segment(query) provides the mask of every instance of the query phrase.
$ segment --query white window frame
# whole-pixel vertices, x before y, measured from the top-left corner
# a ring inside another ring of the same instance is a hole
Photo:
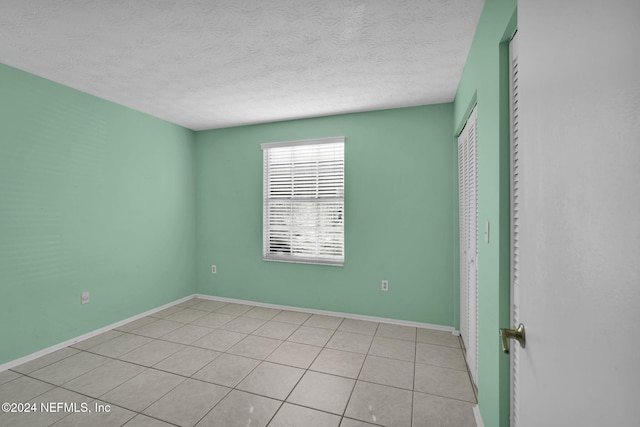
[[[263,151],[263,260],[340,266],[344,266],[344,150],[345,136],[269,143],[260,144]]]

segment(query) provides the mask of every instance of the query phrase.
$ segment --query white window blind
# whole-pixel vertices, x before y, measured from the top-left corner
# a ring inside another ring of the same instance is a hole
[[[338,265],[344,265],[344,137],[270,143],[262,144],[264,162],[263,169],[263,260],[278,261]]]

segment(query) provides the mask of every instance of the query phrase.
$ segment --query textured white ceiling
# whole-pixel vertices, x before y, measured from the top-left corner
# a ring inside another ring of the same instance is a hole
[[[453,99],[482,9],[484,0],[40,0],[0,0],[0,62],[195,130],[207,129],[308,117],[446,102]]]

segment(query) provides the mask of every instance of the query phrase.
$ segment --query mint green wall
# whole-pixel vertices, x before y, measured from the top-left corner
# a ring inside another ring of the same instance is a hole
[[[0,64],[0,326],[0,364],[12,360],[193,293],[195,264],[195,211],[194,132],[149,116]],[[91,291],[91,303],[80,305],[81,291]]]
[[[199,132],[196,137],[197,170],[197,288],[200,293],[270,303],[399,319],[451,326],[454,321],[454,263],[452,255],[454,242],[453,173],[455,167],[452,149],[453,104],[437,105],[335,116]],[[262,158],[260,143],[345,135],[345,266],[338,267],[268,262],[262,261]],[[381,279],[389,280],[389,291],[385,293],[380,290]],[[216,275],[210,274],[210,266],[215,263],[219,269]]]
[[[509,426],[509,358],[501,352],[498,329],[509,326],[509,273],[509,241],[509,123],[508,100],[508,42],[515,30],[516,0],[486,0],[454,103],[456,132],[460,132],[474,103],[478,104],[478,208],[479,212],[478,297],[479,350],[478,395],[480,412],[486,426]],[[486,243],[483,238],[484,226],[487,220],[491,225],[490,243]]]

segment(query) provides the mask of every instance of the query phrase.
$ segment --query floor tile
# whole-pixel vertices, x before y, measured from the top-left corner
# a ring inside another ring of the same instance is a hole
[[[216,312],[230,315],[239,316],[249,311],[253,307],[249,305],[232,303],[229,303],[215,310]]]
[[[180,425],[204,427],[209,426],[323,426],[362,427],[377,425],[409,426],[413,416],[413,426],[448,426],[465,427],[475,425],[472,409],[476,401],[457,336],[445,331],[343,318],[201,299],[192,299],[44,356],[0,374],[0,401],[26,401],[43,398],[81,401],[93,405],[100,399],[115,409],[107,414],[63,413],[52,418],[42,417],[24,418],[0,416],[0,425],[35,427],[39,425],[65,427],[88,425],[97,426],[155,427]],[[43,380],[22,376],[20,370]]]
[[[456,348],[445,346],[421,343],[418,343],[416,350],[416,362],[467,371],[467,369],[462,350],[460,348]]]
[[[88,351],[105,356],[115,358],[119,357],[151,341],[151,338],[126,333],[113,339],[90,348]]]
[[[411,427],[412,405],[412,392],[392,387],[364,382],[358,381],[356,385],[344,416],[380,425],[398,427]]]
[[[184,378],[176,375],[152,369],[149,369],[119,386],[102,396],[101,400],[121,406],[128,409],[140,412],[172,389],[184,380]]]
[[[196,427],[265,427],[283,402],[276,400],[244,392],[237,390],[233,390],[198,423]]]
[[[376,336],[373,340],[369,353],[372,355],[396,359],[413,362],[415,359],[416,343],[412,341],[398,340],[389,338],[385,338]]]
[[[413,390],[414,372],[414,363],[395,359],[383,358],[369,355],[366,359],[359,377],[360,380],[396,387]]]
[[[252,335],[251,334],[226,351],[229,353],[262,360],[268,357],[283,341]]]
[[[242,316],[236,318],[225,324],[220,328],[223,329],[238,332],[249,334],[256,330],[266,322],[266,320],[251,318]]]
[[[374,335],[378,326],[378,323],[369,321],[354,319],[344,319],[338,328],[338,331],[349,332],[370,335]]]
[[[235,388],[245,391],[281,400],[285,399],[303,375],[304,370],[297,368],[275,364],[267,362],[263,362],[258,366]]]
[[[325,348],[320,353],[309,369],[316,371],[357,379],[366,356],[363,354]]]
[[[307,313],[292,311],[285,310],[276,315],[272,320],[285,323],[289,323],[299,325],[303,324],[311,315]]]
[[[94,400],[75,392],[67,390],[61,387],[56,387],[33,399],[29,402],[36,403],[39,409],[38,412],[43,412],[50,416],[60,414],[61,419],[69,413],[63,406],[57,406],[61,404],[69,406],[69,410],[77,409],[81,409],[84,403],[88,407],[89,403]],[[43,404],[49,406],[50,410],[48,413],[45,411],[39,411]]]
[[[184,376],[190,376],[205,366],[216,358],[222,354],[216,351],[189,346],[177,352],[153,366],[154,368]]]
[[[272,362],[296,367],[305,369],[308,368],[322,349],[321,347],[291,342],[285,342],[272,352],[266,360]]]
[[[140,413],[123,426],[125,427],[174,427],[173,425],[141,414]]]
[[[332,375],[308,371],[304,375],[287,399],[287,402],[341,415],[343,414],[355,383],[355,380],[345,378]]]
[[[130,332],[133,334],[140,335],[153,338],[158,338],[170,332],[183,326],[183,323],[170,321],[163,319],[159,319],[154,322],[150,323]]]
[[[314,314],[306,320],[304,324],[305,326],[336,330],[340,324],[344,319],[340,317],[329,316]]]
[[[287,339],[298,327],[298,325],[287,323],[273,321],[269,321],[252,333],[255,335],[263,336],[265,337],[283,340]]]
[[[26,402],[42,394],[49,390],[54,388],[54,386],[50,384],[31,378],[23,376],[0,386],[0,401],[13,403]]]
[[[219,301],[211,300],[199,300],[199,302],[192,306],[191,307],[191,308],[200,310],[209,311],[214,311],[219,308],[220,308],[228,303],[226,303]]]
[[[229,387],[235,387],[241,381],[254,369],[261,363],[257,360],[228,354],[222,354],[193,375],[192,377],[198,379],[217,384]]]
[[[31,373],[29,375],[33,377],[53,384],[60,385],[92,370],[110,361],[111,359],[95,354],[85,352],[81,352]]]
[[[473,413],[473,404],[452,399],[415,392],[414,391],[413,412],[413,427],[477,427]]]
[[[10,369],[19,373],[26,374],[30,373],[56,362],[73,355],[79,353],[79,350],[68,347],[66,347],[35,359],[12,368]]]
[[[61,418],[64,414],[47,414],[39,412],[12,412],[6,413],[0,412],[0,426],[17,427],[47,427]]]
[[[121,360],[149,367],[154,365],[185,347],[183,345],[161,340],[154,340],[137,348],[119,358]]]
[[[88,408],[92,412],[79,412],[71,413],[54,424],[53,427],[83,427],[87,426],[96,427],[107,427],[120,426],[124,424],[129,420],[136,416],[135,412],[104,402],[94,400],[88,403]],[[97,412],[98,407],[102,408],[101,412]]]
[[[212,328],[218,328],[231,321],[237,317],[227,314],[213,312],[199,318],[190,324],[194,325],[201,326]]]
[[[340,427],[375,427],[376,425],[357,420],[352,419],[344,417],[342,420]]]
[[[417,328],[408,326],[380,323],[378,328],[376,332],[376,336],[413,341],[416,341],[416,332]]]
[[[177,343],[184,344],[190,344],[208,334],[214,331],[212,330],[214,329],[201,326],[199,326],[188,324],[190,325],[185,325],[168,333],[168,334],[161,336],[160,339]]]
[[[242,316],[253,318],[269,321],[274,317],[282,311],[282,310],[263,307],[254,307]]]
[[[268,427],[291,427],[295,426],[316,427],[338,427],[340,422],[339,416],[287,403],[285,403],[276,414]]]
[[[306,344],[318,346],[325,346],[335,331],[327,329],[304,326],[300,326],[288,339],[288,341],[296,342]]]
[[[10,370],[0,371],[0,385],[16,379],[22,376],[23,375],[18,373]]]
[[[186,309],[185,307],[177,305],[175,305],[156,312],[150,315],[150,317],[161,318],[165,318],[176,313]]]
[[[452,334],[451,332],[434,330],[422,328],[417,328],[417,341],[419,342],[439,345],[443,345],[453,347],[460,348],[460,344],[458,336]]]
[[[182,426],[193,426],[211,409],[221,400],[227,395],[230,389],[225,387],[201,381],[191,379],[187,379],[160,399],[144,410],[144,414]]]
[[[82,341],[72,344],[71,347],[82,350],[85,350],[102,343],[110,340],[119,336],[124,333],[114,330],[110,330],[105,332]]]
[[[165,320],[174,321],[184,323],[190,323],[197,319],[203,317],[209,313],[207,311],[191,309],[192,308],[187,308],[165,317]]]
[[[125,332],[130,332],[143,326],[156,321],[159,318],[150,316],[146,316],[117,327],[113,329],[118,331]]]
[[[96,398],[127,381],[145,370],[142,366],[116,360],[113,360],[105,364],[74,379],[65,383],[63,387],[71,390],[80,393]]]
[[[206,300],[198,298],[192,298],[176,305],[178,306],[187,308],[192,307],[201,302]]]
[[[469,377],[468,372],[464,371],[417,363],[415,365],[415,376],[414,389],[421,392],[462,400],[475,403],[475,397]]]
[[[374,336],[347,332],[336,331],[332,337],[326,345],[326,347],[335,349],[367,354]]]
[[[222,330],[214,330],[214,331],[203,337],[193,342],[191,345],[223,352],[227,350],[247,336],[246,334]]]

